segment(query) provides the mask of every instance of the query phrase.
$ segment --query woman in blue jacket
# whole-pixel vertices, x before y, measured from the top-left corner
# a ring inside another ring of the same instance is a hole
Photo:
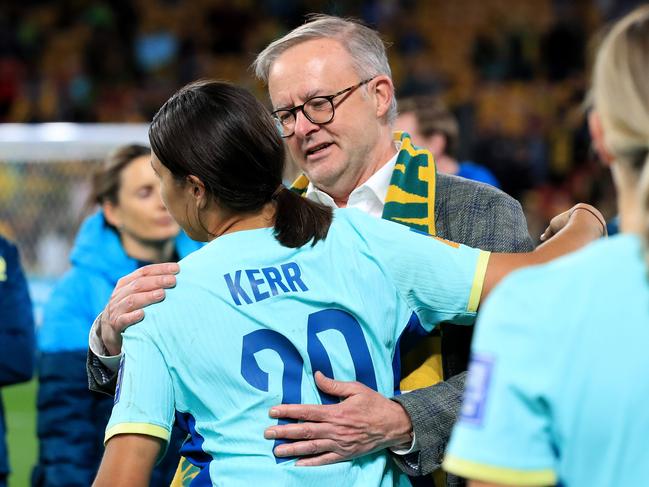
[[[38,338],[41,355],[39,363],[38,432],[40,443],[39,461],[32,479],[33,486],[90,486],[102,455],[104,430],[112,408],[112,398],[88,390],[85,366],[88,334],[94,318],[104,307],[117,281],[123,276],[146,264],[180,259],[200,246],[183,234],[162,203],[159,182],[150,165],[150,149],[144,146],[131,145],[118,148],[107,160],[95,178],[92,200],[101,209],[82,223],[71,254],[72,267],[57,284],[44,310],[44,319]],[[177,449],[172,446],[167,459],[158,468],[152,485],[168,485],[177,464]]]

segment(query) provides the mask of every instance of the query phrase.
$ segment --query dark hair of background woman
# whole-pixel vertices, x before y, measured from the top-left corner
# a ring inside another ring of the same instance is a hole
[[[162,164],[167,167],[175,178],[182,180],[192,174],[202,181],[207,191],[221,207],[236,213],[255,212],[272,200],[276,200],[276,213],[274,227],[275,236],[282,245],[289,247],[299,247],[310,241],[314,244],[327,236],[332,217],[331,209],[306,199],[282,186],[282,176],[285,157],[284,146],[277,127],[265,107],[248,91],[224,82],[204,80],[187,85],[172,96],[154,116],[149,132],[151,148]]]
[[[150,155],[151,151],[149,147],[138,144],[129,144],[117,148],[109,154],[100,167],[95,170],[92,177],[92,187],[79,221],[79,225],[84,218],[94,211],[97,205],[101,205],[107,201],[115,205],[119,205],[118,196],[121,185],[121,173],[133,160],[141,156]],[[116,230],[113,226],[106,222],[108,227]]]

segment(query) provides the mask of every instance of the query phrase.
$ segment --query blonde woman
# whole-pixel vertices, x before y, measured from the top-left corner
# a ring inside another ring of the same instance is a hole
[[[456,425],[444,466],[450,472],[472,479],[473,487],[502,485],[625,486],[647,485],[649,477],[649,418],[647,414],[649,354],[649,284],[647,276],[649,221],[649,6],[642,6],[618,22],[607,35],[597,55],[593,79],[594,108],[589,121],[592,136],[599,155],[611,168],[617,189],[622,234],[590,246],[574,254],[547,265],[518,272],[502,283],[482,309],[473,345],[473,359],[460,422]]]

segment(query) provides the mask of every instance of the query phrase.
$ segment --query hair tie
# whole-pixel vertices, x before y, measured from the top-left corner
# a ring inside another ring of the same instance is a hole
[[[276,200],[279,195],[283,190],[287,189],[285,185],[281,183],[280,183],[271,196],[271,200]]]

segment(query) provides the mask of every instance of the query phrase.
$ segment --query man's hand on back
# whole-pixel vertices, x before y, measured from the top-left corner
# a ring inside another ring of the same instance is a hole
[[[97,332],[101,339],[109,355],[118,355],[121,350],[122,339],[121,334],[126,328],[142,320],[144,316],[143,308],[153,303],[163,301],[165,294],[163,289],[175,286],[176,280],[175,275],[179,270],[178,263],[161,263],[142,267],[119,280],[101,316]]]
[[[398,445],[404,445],[409,448],[412,438],[412,427],[410,418],[401,405],[358,382],[342,382],[326,378],[321,372],[316,372],[315,379],[319,389],[331,395],[344,398],[341,403],[329,405],[277,405],[270,410],[270,416],[276,418],[293,418],[304,422],[270,427],[265,432],[266,439],[284,438],[298,441],[278,445],[273,452],[279,457],[310,455],[310,458],[298,460],[297,465],[304,466],[312,466],[334,463],[361,456],[370,452]]]

